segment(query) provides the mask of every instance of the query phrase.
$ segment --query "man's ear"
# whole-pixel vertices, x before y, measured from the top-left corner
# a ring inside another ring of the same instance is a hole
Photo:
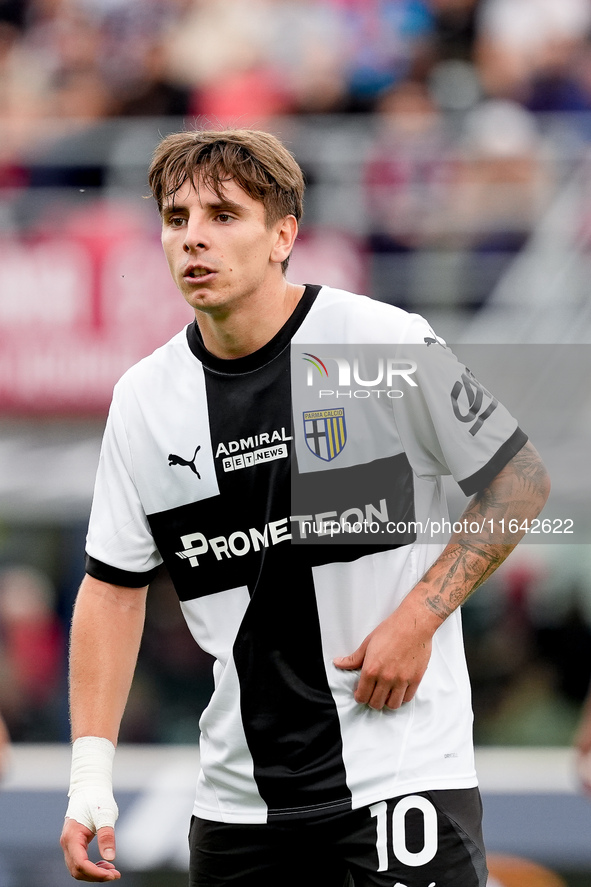
[[[298,233],[298,223],[296,219],[293,215],[288,215],[275,224],[276,240],[272,250],[270,258],[272,262],[281,263],[288,258],[291,252]]]

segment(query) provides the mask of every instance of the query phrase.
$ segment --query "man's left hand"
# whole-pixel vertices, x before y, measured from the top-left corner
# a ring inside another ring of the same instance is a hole
[[[355,700],[376,710],[396,709],[413,698],[423,677],[430,659],[432,646],[431,633],[427,631],[419,631],[414,620],[409,624],[408,616],[399,609],[381,623],[365,639],[354,653],[334,660],[334,666],[344,670],[361,670],[360,678],[355,693]]]

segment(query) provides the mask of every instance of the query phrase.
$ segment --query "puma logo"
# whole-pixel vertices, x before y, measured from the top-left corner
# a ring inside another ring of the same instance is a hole
[[[438,344],[438,340],[434,338],[430,337],[426,337],[425,336],[424,341],[428,347],[433,344]]]
[[[180,456],[171,453],[168,457],[169,463],[168,461],[169,466],[179,465],[184,466],[188,466],[198,479],[201,479],[200,475],[196,468],[195,463],[196,456],[200,449],[200,446],[197,446],[192,459],[191,460],[187,460]]]

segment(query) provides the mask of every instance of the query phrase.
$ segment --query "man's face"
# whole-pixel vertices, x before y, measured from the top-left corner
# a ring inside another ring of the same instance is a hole
[[[275,282],[281,279],[281,261],[286,257],[282,250],[281,221],[270,227],[266,226],[265,209],[262,203],[253,199],[231,179],[224,186],[223,199],[197,180],[196,184],[187,180],[164,205],[162,211],[162,244],[173,279],[188,303],[196,310],[220,317],[225,316],[252,296],[272,295]]]

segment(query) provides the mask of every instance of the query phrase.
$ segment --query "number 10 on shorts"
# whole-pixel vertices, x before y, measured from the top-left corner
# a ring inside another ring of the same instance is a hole
[[[425,865],[435,857],[438,847],[438,827],[437,812],[433,804],[426,798],[419,795],[409,795],[400,799],[394,808],[392,814],[392,852],[401,864],[413,867]],[[369,807],[371,815],[376,818],[376,846],[378,857],[378,871],[388,871],[387,820],[387,801],[381,801]],[[407,842],[406,815],[411,810],[419,810],[423,816],[423,830],[424,840],[422,850],[415,852],[408,849]]]

